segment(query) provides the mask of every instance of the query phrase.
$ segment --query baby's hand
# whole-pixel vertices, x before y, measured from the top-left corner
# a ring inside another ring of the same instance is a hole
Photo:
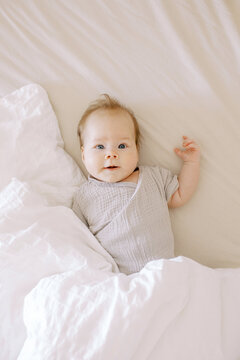
[[[190,139],[186,136],[183,136],[183,140],[184,138],[182,145],[184,149],[182,150],[178,148],[175,148],[174,150],[177,155],[185,162],[199,162],[200,158],[200,147],[194,140]]]

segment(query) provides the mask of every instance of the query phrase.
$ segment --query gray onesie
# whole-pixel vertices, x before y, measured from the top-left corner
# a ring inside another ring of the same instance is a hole
[[[167,203],[171,196],[177,189],[179,185],[176,175],[172,175],[169,170],[156,166],[139,166],[139,178],[137,184],[130,182],[122,182],[112,183],[102,182],[90,177],[81,185],[74,198],[73,205],[73,209],[77,216],[88,226],[90,230],[100,243],[114,259],[118,266],[120,271],[126,274],[130,274],[140,271],[146,263],[152,260],[163,258],[170,258],[174,256],[174,242]]]

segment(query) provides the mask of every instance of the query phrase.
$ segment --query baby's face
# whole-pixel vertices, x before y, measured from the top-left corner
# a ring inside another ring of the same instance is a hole
[[[82,159],[85,166],[90,175],[101,181],[108,182],[118,182],[126,180],[136,168],[138,160],[138,152],[135,141],[135,134],[134,125],[131,117],[127,112],[118,110],[97,110],[90,115],[87,119],[83,133]]]

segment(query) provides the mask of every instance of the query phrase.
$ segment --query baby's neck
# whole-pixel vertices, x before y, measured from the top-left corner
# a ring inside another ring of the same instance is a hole
[[[120,181],[121,182],[131,182],[136,183],[138,182],[139,172],[139,168],[136,168],[128,177]]]

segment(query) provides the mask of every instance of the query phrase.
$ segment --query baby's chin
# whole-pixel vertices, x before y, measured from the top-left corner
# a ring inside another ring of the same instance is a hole
[[[91,175],[98,180],[103,182],[114,183],[123,181],[131,175],[131,171],[128,175],[128,173],[121,173],[121,172],[119,168],[117,169],[110,169],[112,170],[107,169],[103,170],[104,171],[99,174]]]

